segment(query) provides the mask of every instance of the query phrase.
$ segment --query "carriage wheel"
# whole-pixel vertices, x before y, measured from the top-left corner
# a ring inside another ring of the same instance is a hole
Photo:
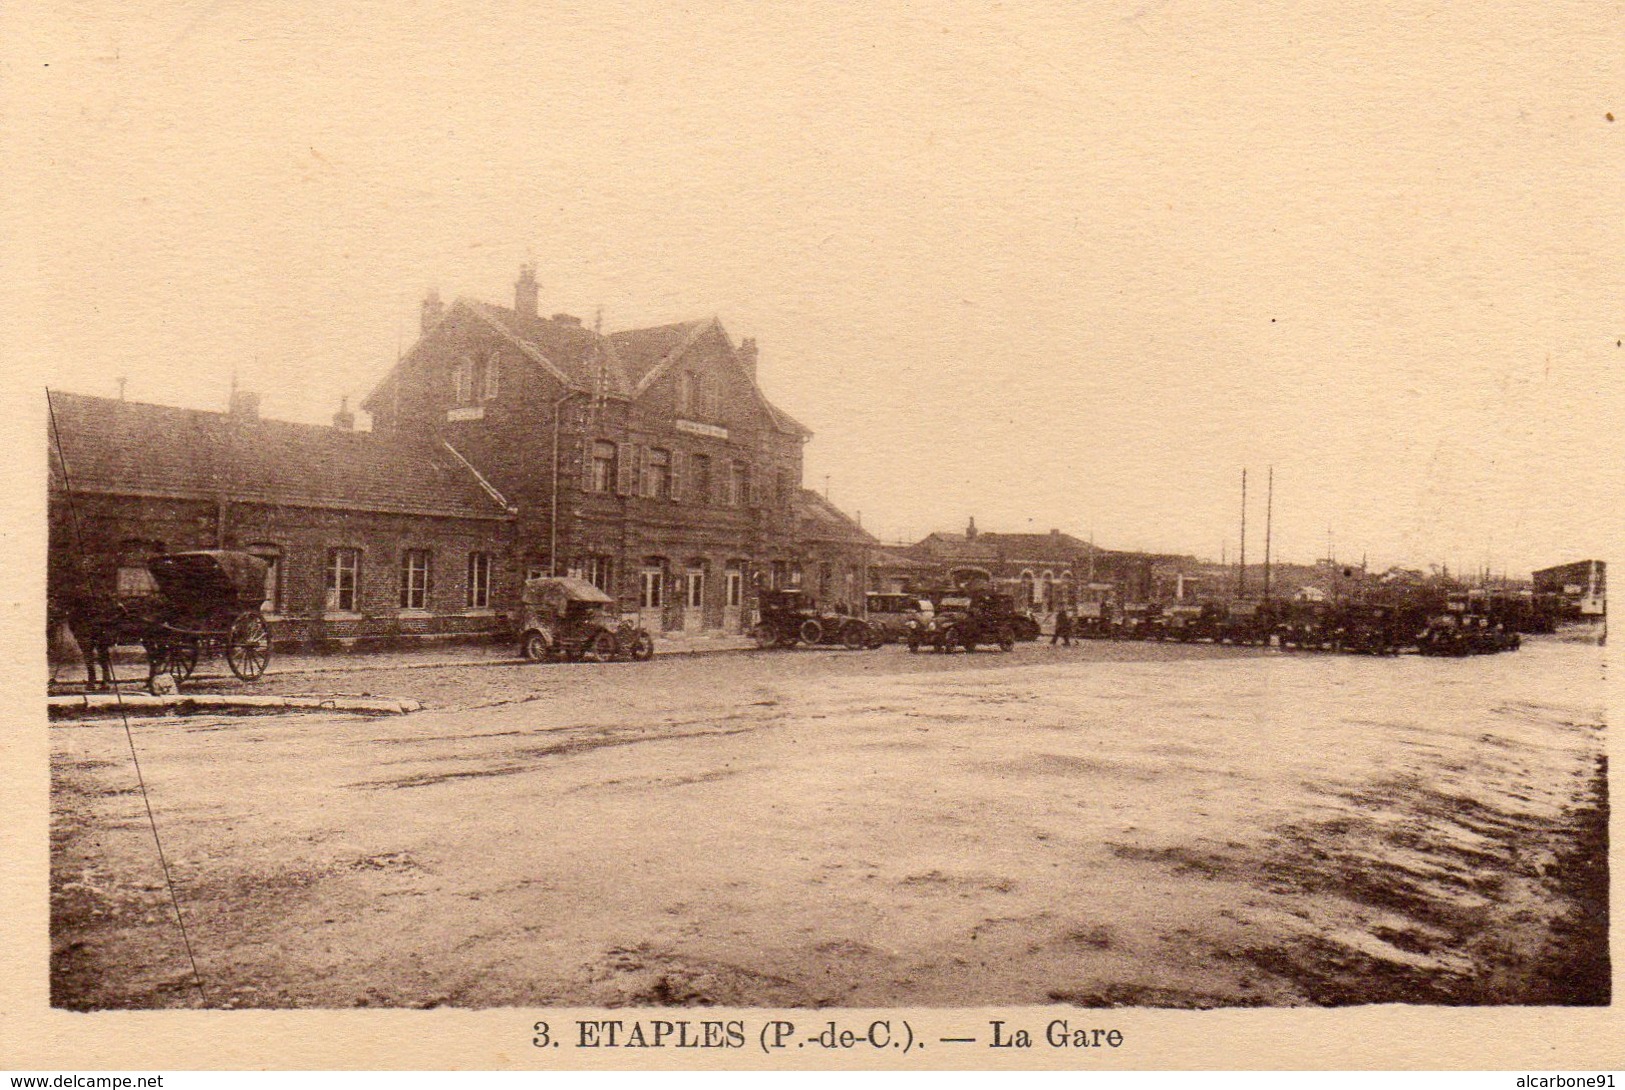
[[[650,634],[639,628],[630,641],[629,652],[631,659],[638,662],[647,661],[654,656],[654,642]]]
[[[162,667],[163,672],[167,672],[179,683],[188,680],[195,670],[199,659],[199,644],[195,641],[186,641],[171,644],[165,649]]]
[[[256,681],[262,676],[268,664],[270,656],[270,634],[263,617],[257,613],[246,613],[239,616],[233,624],[227,636],[226,657],[232,672],[242,681]]]

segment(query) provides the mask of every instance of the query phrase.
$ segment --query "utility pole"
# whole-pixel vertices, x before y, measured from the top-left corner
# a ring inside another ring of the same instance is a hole
[[[1271,544],[1272,522],[1273,482],[1273,466],[1268,469],[1267,488],[1266,519],[1266,533],[1263,580],[1263,596],[1266,601],[1270,598],[1271,584]]]
[[[1245,597],[1246,587],[1246,508],[1247,470],[1243,468],[1241,478],[1241,534],[1237,598]]]

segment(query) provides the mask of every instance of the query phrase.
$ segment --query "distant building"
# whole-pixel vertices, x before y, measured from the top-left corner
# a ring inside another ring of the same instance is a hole
[[[1538,595],[1555,595],[1560,597],[1582,617],[1600,617],[1606,614],[1606,563],[1599,560],[1582,560],[1532,572],[1533,591]]]
[[[1012,594],[1020,607],[1045,612],[1107,597],[1126,602],[1177,597],[1197,563],[1188,557],[1104,549],[1053,528],[1047,533],[1011,533],[980,531],[971,517],[963,534],[935,532],[903,551],[910,557],[932,565],[932,583],[949,586],[990,585]]]

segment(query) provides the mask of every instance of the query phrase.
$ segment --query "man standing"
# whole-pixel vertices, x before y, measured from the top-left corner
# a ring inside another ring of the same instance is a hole
[[[1056,615],[1051,643],[1053,647],[1057,642],[1061,642],[1064,646],[1070,647],[1073,627],[1072,618],[1063,605]]]

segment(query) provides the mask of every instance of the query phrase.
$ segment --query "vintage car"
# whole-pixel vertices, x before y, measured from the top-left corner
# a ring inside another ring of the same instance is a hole
[[[1080,603],[1073,614],[1073,625],[1072,636],[1079,638],[1104,638],[1112,635],[1113,623],[1113,611],[1108,603],[1100,601]]]
[[[992,644],[1007,652],[1013,649],[1016,638],[1017,613],[1009,596],[987,591],[976,591],[964,594],[943,596],[936,604],[936,612],[929,621],[911,632],[907,638],[908,649],[913,653],[929,646],[940,652],[951,652],[961,646],[967,651],[975,651],[979,645]]]
[[[529,661],[580,661],[603,662],[618,660],[646,661],[655,654],[652,635],[619,613],[614,599],[589,582],[578,578],[538,577],[527,580],[523,589],[519,636],[521,654]]]
[[[867,621],[873,640],[877,643],[906,641],[910,629],[922,625],[934,615],[934,607],[929,599],[911,594],[872,592],[866,595]]]
[[[1215,636],[1217,640],[1240,645],[1255,645],[1268,646],[1274,636],[1276,609],[1274,601],[1236,600],[1226,604],[1217,623]]]
[[[1031,611],[1012,607],[1010,619],[1015,639],[1019,641],[1030,642],[1038,640],[1040,635],[1040,623]]]
[[[1418,650],[1422,655],[1439,656],[1462,656],[1516,650],[1521,646],[1521,637],[1515,632],[1508,632],[1503,624],[1494,623],[1487,615],[1456,610],[1453,602],[1451,611],[1431,618],[1416,642]]]
[[[1176,601],[1165,604],[1158,615],[1153,616],[1150,623],[1152,638],[1158,640],[1174,640],[1186,642],[1217,637],[1220,612],[1218,606],[1212,603],[1202,604],[1186,601]]]
[[[798,644],[817,645],[840,645],[850,649],[863,649],[879,646],[870,627],[863,619],[819,607],[813,597],[804,590],[762,590],[758,602],[758,619],[752,630],[752,635],[760,649],[791,648]]]
[[[1134,602],[1124,604],[1118,616],[1112,620],[1111,629],[1113,637],[1120,639],[1143,640],[1151,637],[1154,618],[1160,614],[1148,603]]]
[[[1386,655],[1399,654],[1401,650],[1415,642],[1418,629],[1424,626],[1410,618],[1410,611],[1400,605],[1362,602],[1338,606],[1329,613],[1332,640],[1337,650],[1355,653]]]
[[[1334,627],[1331,616],[1331,605],[1316,601],[1292,601],[1281,605],[1275,629],[1279,646],[1284,650],[1317,650],[1330,649],[1333,645]]]

